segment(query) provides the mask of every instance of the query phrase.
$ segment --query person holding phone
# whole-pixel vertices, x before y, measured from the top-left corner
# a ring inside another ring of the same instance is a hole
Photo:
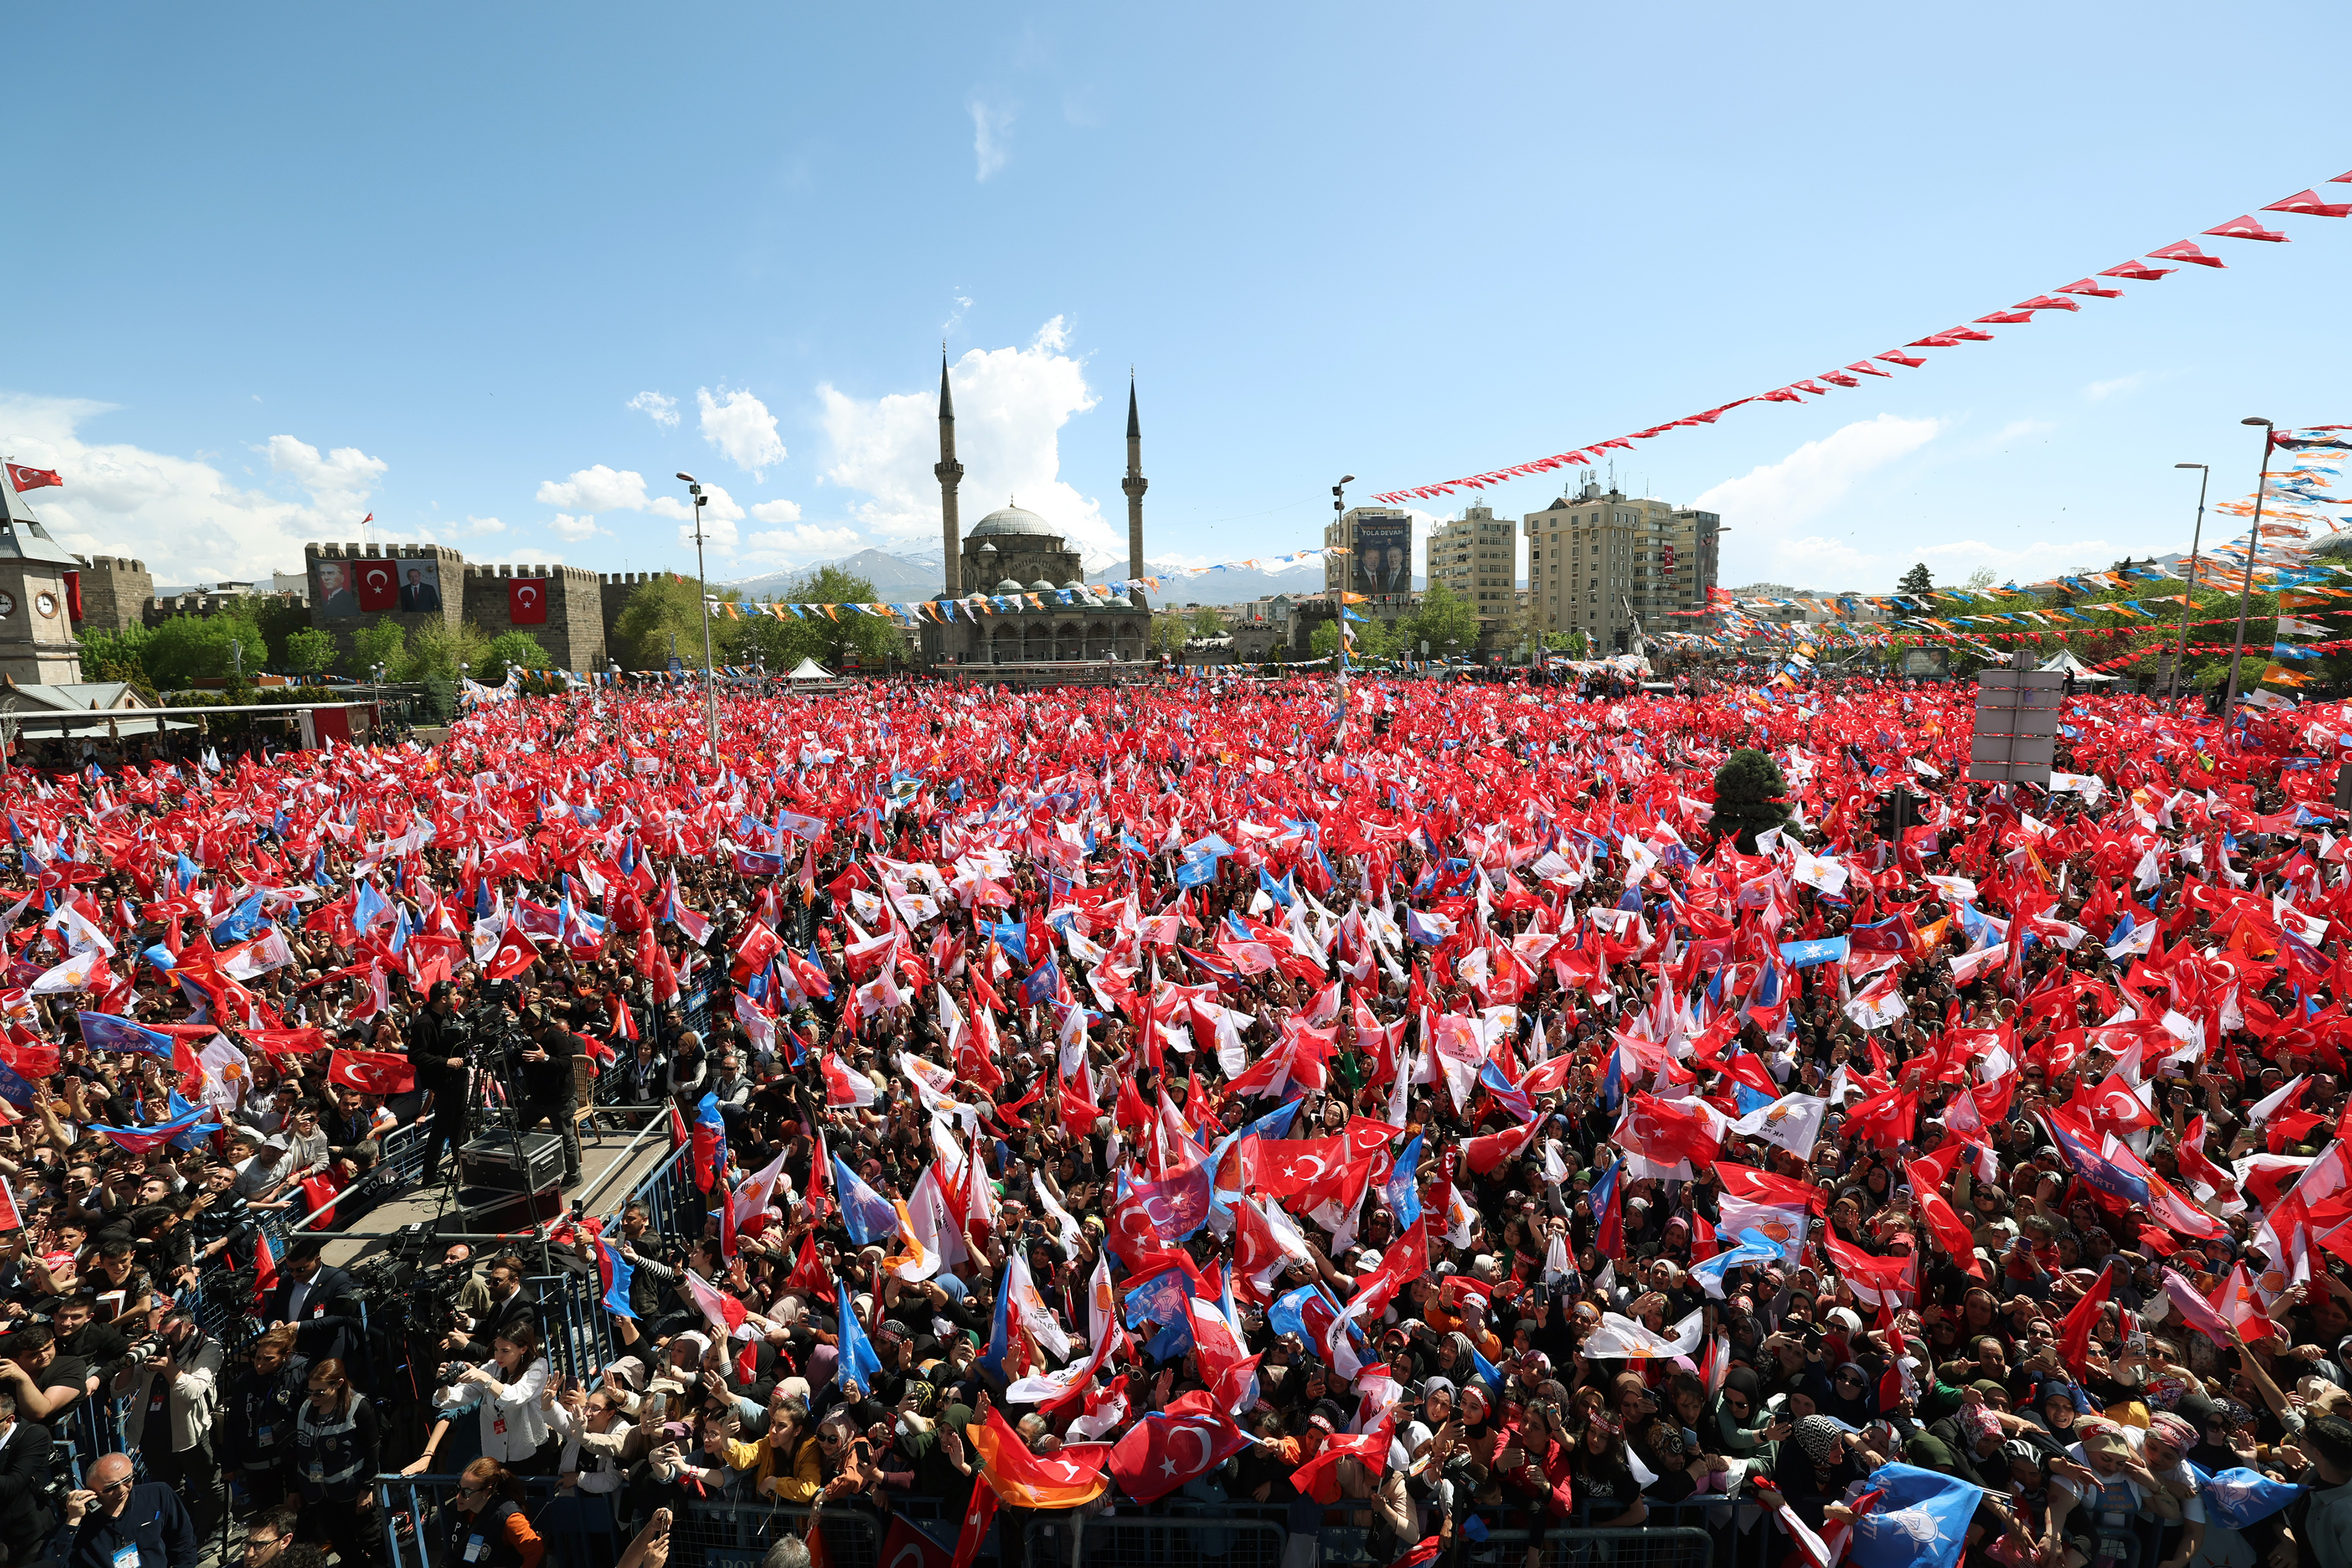
[[[420,1458],[403,1473],[425,1473],[453,1418],[469,1409],[478,1411],[482,1455],[509,1466],[521,1475],[554,1475],[561,1445],[552,1434],[541,1396],[548,1383],[551,1365],[541,1350],[538,1330],[523,1318],[502,1323],[493,1340],[491,1359],[464,1371],[436,1393],[432,1401],[440,1414]]]

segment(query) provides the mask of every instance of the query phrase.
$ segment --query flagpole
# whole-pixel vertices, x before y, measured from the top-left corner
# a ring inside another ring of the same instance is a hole
[[[2221,715],[2225,734],[2239,696],[2239,679],[2256,558],[2259,549],[2259,529],[2268,475],[2268,463],[2273,442],[2272,421],[2257,416],[2242,419],[2242,424],[2263,428],[2263,455],[2252,525],[2236,629],[2235,646],[2229,673],[2228,690]]]
[[[1344,486],[1356,478],[1348,474],[1333,486],[1335,526],[1340,536],[1337,548],[1340,556],[1337,576],[1332,579],[1331,592],[1334,597],[1338,639],[1335,648],[1335,690],[1339,705],[1334,739],[1335,751],[1344,742],[1347,713],[1348,630],[1346,601],[1348,570],[1354,552],[1349,548],[1344,523]]]
[[[2177,700],[2179,694],[2180,668],[2185,658],[2187,632],[2191,611],[2201,537],[2201,517],[2206,504],[2207,488],[2210,481],[2210,465],[2176,463],[2176,469],[2194,468],[2200,471],[2200,486],[2184,596],[2179,647],[2172,671],[2168,700]]]

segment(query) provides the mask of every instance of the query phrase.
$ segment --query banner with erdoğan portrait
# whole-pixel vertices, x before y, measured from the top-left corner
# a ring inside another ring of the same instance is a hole
[[[1412,528],[1411,519],[1362,519],[1356,521],[1349,591],[1372,595],[1403,595],[1411,593],[1412,573],[1411,557]]]
[[[313,565],[312,605],[320,619],[344,618],[364,613],[397,612],[417,614],[439,614],[443,608],[437,560],[384,557],[339,561],[318,560]]]

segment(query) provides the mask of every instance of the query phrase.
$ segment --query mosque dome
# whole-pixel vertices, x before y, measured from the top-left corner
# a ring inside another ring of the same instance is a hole
[[[998,595],[1018,594],[1024,591],[1021,584],[1016,580],[1008,577],[998,584],[994,591]]]
[[[971,531],[970,537],[978,538],[993,535],[1017,535],[1055,537],[1055,531],[1042,517],[1016,506],[1010,505],[986,515]]]
[[[1046,579],[1042,578],[1029,584],[1027,592],[1050,593],[1056,591],[1055,585]]]

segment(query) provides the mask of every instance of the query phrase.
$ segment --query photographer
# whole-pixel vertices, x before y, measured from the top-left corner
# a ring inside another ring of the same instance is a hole
[[[463,1147],[468,1070],[465,1055],[466,1027],[456,1016],[457,985],[446,979],[434,984],[426,1005],[411,1020],[405,1044],[406,1055],[415,1072],[417,1087],[430,1095],[430,1125],[425,1136],[422,1185],[430,1186],[439,1181],[443,1152]]]
[[[178,1490],[201,1536],[208,1536],[219,1520],[219,1470],[211,1439],[223,1352],[185,1310],[175,1310],[165,1316],[157,1337],[133,1348],[131,1363],[113,1379],[114,1396],[129,1398],[124,1426],[126,1447],[142,1456],[146,1475]]]
[[[440,1414],[424,1453],[407,1473],[425,1473],[455,1416],[471,1408],[478,1411],[481,1455],[524,1475],[553,1475],[561,1446],[551,1431],[541,1396],[550,1375],[550,1361],[541,1351],[539,1333],[528,1321],[516,1321],[501,1325],[493,1342],[490,1360],[467,1369],[444,1368],[457,1373],[432,1398]]]
[[[566,1026],[552,1021],[541,1025],[528,1047],[520,1053],[520,1071],[519,1118],[521,1131],[531,1132],[542,1120],[551,1121],[562,1143],[565,1168],[563,1182],[566,1186],[576,1186],[581,1179],[581,1146],[575,1115],[578,1104],[573,1062],[581,1048],[576,1038]]]
[[[289,1483],[288,1468],[293,1447],[294,1425],[305,1401],[308,1363],[295,1355],[296,1331],[289,1325],[267,1331],[254,1343],[249,1365],[238,1371],[227,1384],[219,1422],[224,1438],[217,1454],[227,1479],[242,1488],[253,1508],[267,1510],[286,1500]]]

